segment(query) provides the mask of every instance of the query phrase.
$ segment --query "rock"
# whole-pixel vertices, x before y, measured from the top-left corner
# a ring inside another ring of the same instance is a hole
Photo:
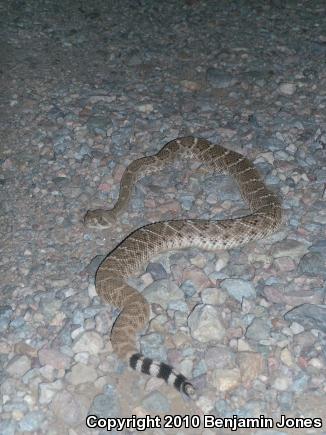
[[[84,403],[80,400],[80,396],[76,396],[69,392],[64,390],[57,393],[52,401],[50,406],[51,410],[56,416],[60,420],[69,425],[75,425],[82,422],[85,418],[87,414],[87,409]]]
[[[69,367],[71,358],[54,349],[48,349],[44,348],[39,350],[38,355],[41,365],[48,365],[56,369],[65,369]]]
[[[237,367],[232,369],[217,369],[213,370],[210,376],[210,383],[215,386],[218,390],[222,392],[229,391],[235,388],[240,384],[241,380],[240,370]]]
[[[321,305],[303,304],[287,312],[284,316],[285,319],[289,321],[293,321],[297,322],[301,324],[306,328],[318,329],[326,333],[326,305]]]
[[[280,356],[281,361],[286,365],[289,367],[292,367],[293,365],[293,360],[292,355],[289,350],[288,348],[283,348],[285,349],[282,349]]]
[[[74,385],[78,385],[87,382],[94,382],[97,378],[97,372],[94,367],[80,363],[76,363],[72,368],[71,371],[66,377],[68,381]]]
[[[270,338],[271,333],[270,331],[270,327],[269,323],[267,319],[257,318],[256,317],[248,327],[246,333],[246,338],[251,339],[257,341],[264,340]]]
[[[241,377],[243,382],[247,382],[252,381],[258,377],[262,373],[263,369],[263,358],[260,354],[253,352],[239,352],[237,356],[237,361],[240,369]]]
[[[164,340],[162,335],[158,333],[150,333],[140,337],[140,345],[142,353],[147,357],[159,360],[166,360],[167,358],[166,350],[164,346]]]
[[[182,291],[175,283],[170,281],[166,279],[162,279],[158,281],[155,281],[143,290],[142,295],[147,299],[149,303],[153,303],[161,305],[165,309],[167,309],[168,305],[172,300],[176,301],[177,300],[184,300],[184,295]]]
[[[293,239],[288,239],[275,243],[272,252],[274,258],[283,257],[288,257],[293,258],[300,257],[306,253],[308,249],[306,245],[303,243]]]
[[[103,347],[103,342],[102,338],[97,332],[93,331],[87,331],[83,333],[75,340],[75,341],[72,347],[72,348],[75,353],[82,352],[87,352],[93,355],[97,355]]]
[[[170,409],[169,403],[167,399],[164,395],[157,391],[155,391],[151,393],[142,401],[142,406],[143,406],[147,409],[153,413],[167,413]]]
[[[204,304],[217,305],[223,303],[223,298],[225,302],[225,298],[220,297],[224,294],[218,289],[216,288],[205,288],[201,293],[201,297],[202,301]]]
[[[60,379],[56,381],[51,383],[40,383],[39,386],[39,402],[42,404],[47,404],[51,402],[56,393],[62,389],[63,388],[63,384],[61,380]]]
[[[326,239],[321,239],[323,240],[320,240],[316,243],[311,246],[310,245],[309,251],[314,252],[320,253],[325,259],[326,257]]]
[[[312,276],[317,275],[321,273],[324,273],[325,269],[325,261],[320,253],[314,252],[310,252],[306,254],[300,259],[300,261],[298,267],[299,272]]]
[[[196,306],[188,318],[188,325],[190,328],[192,337],[196,339],[201,342],[208,342],[212,340],[220,341],[225,337],[226,331],[220,318],[220,314],[216,308],[210,305],[201,304]]]
[[[147,267],[146,270],[146,272],[150,273],[154,280],[155,281],[168,278],[167,277],[167,273],[165,269],[161,263],[152,263],[150,262]]]
[[[277,390],[282,391],[286,391],[289,387],[291,384],[291,379],[290,379],[287,377],[277,377],[271,386]]]
[[[1,434],[4,435],[14,435],[17,433],[16,428],[16,424],[14,421],[7,419],[2,419],[1,422]]]
[[[231,75],[226,73],[222,70],[218,70],[212,67],[209,67],[206,72],[206,76],[207,82],[211,85],[216,88],[227,88],[234,85],[237,81],[238,80]]]
[[[228,347],[221,345],[216,346],[208,348],[205,353],[205,361],[209,369],[224,368],[228,367],[233,364],[234,360],[234,354]]]
[[[192,297],[195,293],[196,295],[197,290],[194,284],[191,280],[187,280],[183,282],[180,288],[184,293],[184,295],[188,298]]]
[[[120,405],[116,390],[113,386],[109,385],[104,389],[105,393],[99,395],[95,397],[91,406],[87,414],[89,415],[92,414],[96,415],[101,418],[117,418],[120,414]]]
[[[19,423],[18,426],[21,431],[32,432],[39,430],[42,423],[45,417],[44,416],[42,412],[38,411],[32,411],[25,415]]]
[[[296,89],[296,85],[293,83],[281,83],[279,87],[279,91],[284,95],[292,95],[295,93]]]
[[[226,251],[223,252],[218,254],[218,259],[215,264],[215,270],[218,272],[220,272],[223,268],[227,266],[228,263],[230,258],[230,254]]]
[[[243,298],[250,299],[254,299],[256,296],[256,291],[254,287],[251,282],[242,280],[243,279],[226,279],[221,282],[221,287],[227,290],[228,293],[233,297],[241,303]]]
[[[31,362],[30,358],[25,355],[15,355],[9,362],[6,368],[6,371],[12,376],[18,378],[22,377],[31,367]]]

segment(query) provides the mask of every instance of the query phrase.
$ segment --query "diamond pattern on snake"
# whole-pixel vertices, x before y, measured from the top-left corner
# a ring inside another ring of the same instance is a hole
[[[139,228],[130,234],[108,254],[97,270],[95,282],[97,292],[104,301],[121,310],[112,328],[111,341],[114,351],[120,358],[128,361],[131,368],[138,372],[164,379],[166,383],[192,398],[196,398],[196,391],[190,380],[166,363],[149,358],[139,352],[137,344],[137,334],[149,323],[150,309],[149,304],[143,296],[125,281],[128,277],[140,271],[153,256],[164,251],[197,247],[206,250],[227,249],[266,237],[274,232],[280,227],[282,220],[282,210],[280,201],[274,192],[268,189],[252,163],[244,156],[236,152],[202,139],[191,137],[183,137],[171,141],[154,155],[137,159],[127,167],[121,179],[119,197],[112,210],[91,210],[86,213],[84,221],[87,226],[98,228],[114,228],[119,216],[127,207],[135,182],[144,175],[152,174],[162,169],[169,163],[177,159],[187,158],[203,163],[210,171],[232,176],[236,182],[243,198],[250,210],[250,214],[240,217],[222,220],[186,219],[162,221],[152,223]]]

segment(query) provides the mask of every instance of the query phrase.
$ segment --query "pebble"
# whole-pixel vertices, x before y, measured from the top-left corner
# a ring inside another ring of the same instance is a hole
[[[288,257],[293,258],[300,257],[306,253],[308,248],[305,244],[296,240],[290,239],[289,239],[275,243],[273,249],[272,253],[274,258],[284,257]]]
[[[142,406],[149,411],[153,413],[168,413],[170,409],[170,407],[169,403],[167,399],[164,395],[157,391],[151,393],[146,397],[142,400]]]
[[[151,303],[161,305],[165,310],[171,301],[176,301],[184,299],[184,295],[181,289],[173,282],[167,279],[159,279],[161,280],[155,281],[143,290],[142,295]]]
[[[226,330],[220,318],[220,313],[214,306],[201,304],[196,306],[190,315],[189,314],[188,323],[192,337],[199,341],[204,343],[208,342],[212,340],[219,341],[223,339],[226,333]]]
[[[166,271],[162,264],[158,263],[154,263],[150,262],[147,266],[146,268],[146,272],[150,273],[154,280],[156,281],[164,279],[168,278],[166,277],[168,276]]]
[[[97,332],[93,331],[87,331],[83,333],[74,341],[72,349],[76,353],[85,351],[93,355],[97,355],[101,350],[103,347],[103,340],[102,338]]]
[[[271,329],[269,323],[267,319],[255,318],[252,322],[248,327],[246,333],[246,338],[251,339],[257,341],[264,340],[270,338],[271,331],[269,330]]]
[[[306,254],[300,259],[300,261],[298,267],[299,272],[303,274],[306,274],[312,276],[317,275],[322,272],[325,267],[325,261],[320,253],[314,252],[310,252]]]
[[[97,372],[95,368],[89,365],[86,365],[82,363],[76,363],[72,368],[69,374],[67,374],[66,378],[71,384],[76,385],[77,385],[88,382],[94,382],[97,378]]]
[[[241,279],[226,279],[221,282],[221,287],[227,291],[231,296],[240,302],[242,302],[243,298],[252,299],[256,298],[256,291],[254,286],[249,281],[245,281]]]
[[[21,431],[32,432],[39,430],[44,419],[45,418],[42,412],[38,411],[31,411],[22,418],[19,423],[18,426]]]
[[[263,358],[259,353],[251,352],[239,352],[237,359],[238,365],[240,370],[242,381],[245,383],[252,381],[258,377],[263,371],[263,362],[264,364]]]
[[[237,81],[236,78],[222,70],[218,70],[214,68],[211,67],[207,69],[206,76],[208,83],[214,87],[219,88],[227,88],[234,85]]]
[[[215,264],[215,269],[218,273],[219,272],[226,267],[230,259],[230,256],[228,252],[226,251],[224,251],[224,252],[218,255],[218,259]]]
[[[18,378],[22,377],[31,367],[32,363],[30,358],[25,355],[15,355],[9,362],[6,367],[6,371],[12,376]]]
[[[274,388],[279,391],[286,391],[290,385],[292,380],[286,377],[277,377],[274,381],[272,385],[273,387]]]
[[[41,364],[42,365],[49,365],[54,368],[59,370],[60,369],[65,369],[69,367],[71,358],[54,349],[50,349],[42,348],[38,353],[38,357]]]
[[[161,334],[157,333],[151,333],[146,335],[145,335],[140,338],[140,344],[142,353],[148,357],[154,359],[162,361],[166,361],[167,357],[166,349],[164,346],[164,340]]]
[[[296,85],[293,83],[281,83],[279,87],[280,93],[284,94],[285,95],[292,95],[295,93],[296,89]]]
[[[289,321],[294,321],[300,324],[306,328],[311,328],[318,329],[326,333],[326,307],[323,305],[303,304],[287,312],[284,316],[285,319]]]
[[[212,371],[210,382],[219,390],[217,391],[224,392],[229,391],[235,388],[239,385],[241,381],[241,376],[240,371],[237,367],[232,369],[216,369]]]
[[[104,394],[100,394],[95,397],[92,403],[90,408],[87,413],[89,415],[95,415],[101,418],[117,418],[120,414],[120,403],[118,395],[117,397],[117,392],[115,388],[111,385],[107,385]]]

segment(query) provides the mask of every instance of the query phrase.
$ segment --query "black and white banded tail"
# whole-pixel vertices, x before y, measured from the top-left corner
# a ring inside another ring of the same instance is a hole
[[[158,362],[150,358],[146,357],[139,353],[134,353],[129,360],[130,367],[136,371],[151,376],[163,379],[168,385],[172,385],[179,391],[183,393],[192,398],[195,398],[195,390],[193,386],[187,379],[184,375],[175,372],[173,368],[167,364],[163,362]]]

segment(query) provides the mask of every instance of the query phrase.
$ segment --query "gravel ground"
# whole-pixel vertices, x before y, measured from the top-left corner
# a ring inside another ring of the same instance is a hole
[[[323,0],[280,1],[168,0],[163,2],[144,0],[76,2],[21,0],[0,3],[1,65],[1,215],[0,372],[0,434],[105,434],[105,429],[86,429],[85,418],[89,413],[108,418],[153,415],[209,415],[219,417],[269,417],[277,421],[283,413],[287,417],[323,418],[326,426],[325,279],[326,87],[325,64],[326,51],[325,4]],[[243,153],[255,162],[269,185],[282,196],[286,216],[283,228],[273,237],[226,252],[206,253],[195,249],[158,255],[132,283],[152,301],[152,321],[140,340],[142,350],[149,356],[165,359],[194,380],[200,394],[197,402],[190,401],[160,382],[131,372],[112,352],[108,336],[117,310],[101,303],[94,290],[94,274],[101,259],[131,230],[154,220],[181,217],[221,218],[243,214],[245,207],[231,179],[194,171],[196,165],[179,163],[157,175],[140,180],[128,210],[112,230],[100,231],[85,229],[81,220],[87,209],[113,205],[118,193],[119,181],[126,165],[136,158],[156,152],[170,139],[189,134],[204,137]],[[250,428],[238,433],[276,434],[323,433],[323,428],[274,428],[269,430]],[[166,429],[146,429],[145,434],[215,434],[216,428]],[[218,429],[219,434],[235,433],[228,429]],[[132,428],[121,433],[137,433]]]

